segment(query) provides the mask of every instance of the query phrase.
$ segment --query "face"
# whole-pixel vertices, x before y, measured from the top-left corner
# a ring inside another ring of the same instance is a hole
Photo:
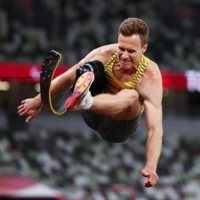
[[[141,44],[141,40],[138,34],[135,34],[131,36],[124,36],[121,34],[119,34],[118,41],[118,57],[120,64],[121,67],[125,69],[136,68],[137,68],[142,57],[142,55],[146,50],[148,45],[146,43],[143,47]]]

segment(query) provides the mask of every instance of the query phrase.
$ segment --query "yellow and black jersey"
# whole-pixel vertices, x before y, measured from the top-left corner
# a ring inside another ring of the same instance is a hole
[[[117,79],[114,75],[112,69],[114,64],[117,57],[117,52],[116,50],[110,59],[105,66],[104,70],[106,78],[106,91],[110,93],[115,94],[119,92],[120,90],[125,89],[136,89],[136,86],[139,80],[140,79],[149,63],[149,59],[143,55],[138,67],[138,68],[132,80],[128,82],[122,82]],[[143,102],[141,99],[141,103]]]

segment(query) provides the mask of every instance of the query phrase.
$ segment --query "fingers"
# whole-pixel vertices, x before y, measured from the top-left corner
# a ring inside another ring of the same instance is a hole
[[[21,104],[24,104],[25,102],[25,100],[23,100],[22,99]]]
[[[18,111],[19,115],[23,115],[21,114],[25,111],[24,102],[25,104],[25,100],[22,101],[20,106],[18,106],[17,110],[18,108]]]
[[[150,176],[146,182],[144,182],[144,186],[147,187],[151,187],[155,185],[158,181],[158,178],[153,175],[154,176]]]
[[[29,115],[30,113],[26,108],[26,104],[25,106],[26,100],[24,100],[20,103],[22,104],[19,106],[18,106],[17,110],[18,108],[18,114],[21,116]],[[28,122],[32,119],[28,119],[29,117],[26,119],[26,122]]]
[[[22,116],[26,114],[26,111],[23,105],[22,105],[18,107],[18,113],[21,117]]]
[[[147,187],[151,187],[155,185],[159,180],[158,176],[156,172],[152,170],[144,170],[143,169],[142,174],[144,177],[148,177],[148,179],[145,183],[144,181],[144,186]]]
[[[25,122],[27,123],[31,121],[34,117],[32,116],[30,116],[26,118]]]
[[[24,108],[19,110],[18,109],[18,113],[21,117],[22,116],[25,114],[25,109]]]
[[[18,111],[19,115],[22,116],[29,115],[26,119],[25,121],[26,123],[30,122],[34,117],[35,119],[36,113],[26,113],[28,112],[24,109],[20,109],[22,110]]]
[[[29,107],[26,103],[26,100],[24,100],[20,103],[22,104],[19,106],[18,106],[17,110],[18,108],[18,114],[21,116],[28,115],[30,111]]]
[[[148,187],[146,188],[151,187],[153,186],[151,182],[147,181],[144,183],[144,187]]]
[[[21,116],[27,116],[26,120],[25,121],[26,123],[30,122],[33,118],[35,118],[40,111],[40,107],[39,110],[36,106],[35,101],[34,103],[33,99],[26,99],[21,101],[21,105],[18,106],[18,114]]]
[[[18,110],[24,107],[24,105],[20,105],[19,107],[18,105]]]

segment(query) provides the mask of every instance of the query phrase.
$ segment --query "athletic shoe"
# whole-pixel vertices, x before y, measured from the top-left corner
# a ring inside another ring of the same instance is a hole
[[[88,103],[92,104],[91,103],[91,99],[93,102],[93,99],[91,95],[89,90],[94,80],[94,73],[92,72],[86,72],[80,76],[77,80],[75,84],[75,86],[72,94],[65,102],[65,108],[68,110],[74,110],[87,109],[88,105],[89,107]],[[86,99],[84,98],[85,96],[86,98]],[[90,98],[90,100],[87,99]],[[79,106],[80,104],[80,108]]]

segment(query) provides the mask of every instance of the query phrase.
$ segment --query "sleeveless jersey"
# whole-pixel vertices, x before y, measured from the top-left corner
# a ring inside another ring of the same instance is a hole
[[[128,82],[122,82],[117,79],[114,75],[112,69],[114,64],[117,57],[117,52],[116,50],[110,59],[105,66],[104,70],[106,78],[106,91],[110,93],[115,94],[119,92],[120,90],[125,89],[136,89],[136,86],[139,80],[140,79],[149,63],[149,59],[143,55],[138,67],[138,68],[132,80]],[[141,97],[140,96],[140,101],[142,105],[143,103],[143,101]],[[143,107],[142,110],[145,108],[142,106]]]

